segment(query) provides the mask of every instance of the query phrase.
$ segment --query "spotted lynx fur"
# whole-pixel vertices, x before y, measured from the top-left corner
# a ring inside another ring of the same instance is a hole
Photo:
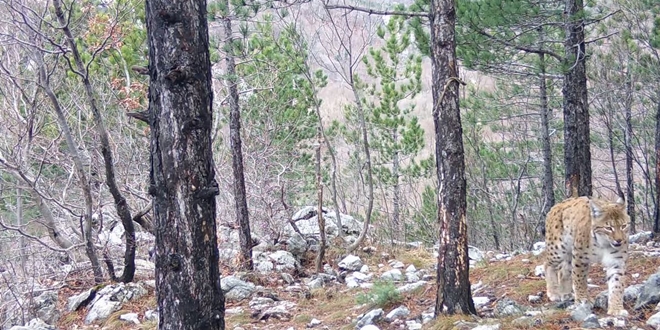
[[[608,314],[613,315],[625,316],[629,313],[623,308],[623,281],[628,253],[628,231],[630,219],[626,211],[624,202],[621,198],[616,203],[585,197],[570,198],[552,207],[546,218],[546,246],[547,246],[545,267],[548,298],[552,301],[570,300],[573,296],[571,290],[572,288],[576,303],[590,303],[587,291],[587,278],[590,264],[596,262],[602,264],[607,275],[608,293]]]

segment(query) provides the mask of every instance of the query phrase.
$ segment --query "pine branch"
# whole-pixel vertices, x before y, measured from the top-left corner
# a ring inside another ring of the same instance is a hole
[[[505,46],[511,47],[515,49],[529,53],[540,54],[544,54],[552,57],[560,61],[563,61],[563,57],[556,53],[551,51],[534,48],[518,45],[514,43],[504,40],[498,38],[478,28],[472,27],[474,31],[488,38]]]

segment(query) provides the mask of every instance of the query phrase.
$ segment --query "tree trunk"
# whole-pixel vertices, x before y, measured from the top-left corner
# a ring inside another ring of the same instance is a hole
[[[629,72],[627,78],[628,80],[626,88],[625,123],[626,127],[624,140],[626,153],[626,172],[627,194],[626,198],[627,206],[627,212],[630,218],[630,233],[636,233],[635,218],[635,202],[634,193],[633,160],[633,155],[632,136],[633,132],[632,123],[633,91],[632,78]]]
[[[393,159],[392,173],[394,182],[393,191],[393,200],[392,198],[393,206],[392,225],[394,239],[400,242],[405,242],[405,226],[402,225],[400,217],[401,192],[401,188],[399,180],[400,164],[399,158],[398,151],[394,151]],[[396,132],[395,134],[395,142],[396,140]]]
[[[206,1],[155,0],[147,1],[145,10],[149,56],[149,98],[151,137],[151,170],[149,191],[153,198],[153,208],[156,227],[156,288],[159,311],[159,329],[213,330],[225,328],[224,315],[224,297],[221,286],[216,231],[216,196],[219,192],[212,155],[212,93]]]
[[[323,270],[323,264],[325,253],[326,243],[325,220],[323,214],[323,189],[321,171],[321,156],[322,134],[320,118],[319,119],[319,125],[317,128],[318,145],[316,149],[316,174],[317,196],[317,220],[319,228],[320,238],[320,244],[315,263],[316,273],[321,273]]]
[[[439,183],[438,200],[439,204],[438,217],[440,234],[437,270],[437,297],[435,309],[435,316],[445,313],[449,314],[462,313],[477,314],[470,291],[467,239],[466,204],[466,185],[463,142],[459,103],[459,86],[458,65],[456,57],[455,30],[456,11],[455,0],[432,0],[430,6],[430,21],[433,109],[433,116],[435,129],[437,174]]]
[[[136,248],[135,237],[135,230],[132,217],[126,200],[123,196],[116,182],[115,176],[113,156],[106,128],[101,113],[97,106],[97,103],[87,69],[78,50],[78,46],[74,38],[68,25],[69,18],[66,18],[63,13],[61,0],[54,0],[53,2],[58,20],[62,26],[68,43],[71,49],[78,74],[82,79],[85,89],[86,100],[89,106],[93,116],[96,129],[99,135],[101,146],[101,152],[104,160],[104,164],[106,179],[106,183],[115,203],[115,208],[125,230],[124,236],[125,240],[124,267],[120,281],[125,283],[133,281],[135,270],[135,253]],[[88,247],[89,250],[94,247]]]
[[[564,131],[565,146],[564,157],[566,173],[565,177],[566,195],[572,195],[573,188],[577,190],[578,196],[592,196],[592,190],[589,117],[587,97],[586,61],[585,52],[586,48],[584,38],[584,9],[583,0],[565,0],[565,64],[566,70],[564,74],[563,97]]]
[[[655,141],[655,201],[654,216],[653,235],[655,239],[660,238],[660,88],[656,94],[656,109],[656,118]]]
[[[541,127],[542,134],[541,138],[543,158],[543,179],[542,183],[543,203],[539,224],[539,231],[543,238],[545,235],[545,217],[555,203],[554,188],[554,182],[552,160],[552,149],[550,135],[550,121],[549,123],[550,112],[547,93],[546,74],[545,58],[544,54],[539,54],[539,60],[540,72],[539,81],[540,103]]]
[[[28,259],[27,254],[27,243],[26,239],[24,235],[19,235],[19,249],[20,247],[19,256],[20,266],[22,274],[27,274],[27,267],[26,263]],[[21,188],[17,188],[16,193],[17,193],[16,200],[16,226],[20,228],[24,225],[25,220],[23,216],[23,192]]]
[[[83,164],[79,153],[64,112],[57,96],[51,87],[49,79],[43,59],[42,54],[37,54],[34,58],[39,66],[39,80],[43,89],[52,105],[61,131],[65,138],[66,144],[74,163],[74,168],[78,177],[83,194],[85,209],[83,216],[82,228],[81,229],[85,243],[85,252],[90,261],[93,271],[95,279],[95,283],[101,283],[103,280],[103,274],[94,243],[92,233],[92,226],[91,222],[93,202],[89,181],[83,167]],[[60,1],[54,1],[55,7],[59,17],[64,20]]]
[[[235,60],[233,52],[233,47],[232,24],[230,16],[230,8],[229,0],[225,0],[226,14],[223,19],[225,33],[226,69],[225,81],[229,92],[230,122],[230,136],[232,159],[232,165],[234,180],[233,184],[236,214],[239,228],[239,240],[241,253],[240,258],[240,269],[249,271],[253,270],[252,249],[252,242],[244,174],[241,133],[241,124]]]
[[[337,172],[338,170],[337,162],[334,150],[328,138],[323,134],[326,145],[328,149],[328,153],[330,156],[332,165],[331,174],[331,180],[332,196],[331,196],[334,207],[336,218],[336,224],[339,230],[337,236],[343,240],[344,236],[342,219],[341,218],[341,214],[338,202]]]
[[[618,174],[615,154],[614,147],[614,134],[612,124],[614,113],[612,113],[611,116],[605,115],[604,117],[607,133],[609,148],[610,159],[612,167],[616,192],[619,197],[624,198],[624,194],[621,186]]]
[[[370,225],[374,202],[373,175],[370,148],[368,140],[368,130],[366,124],[364,109],[358,92],[353,81],[351,87],[355,98],[362,141],[363,147],[363,151],[365,155],[365,164],[367,175],[367,197],[368,201],[363,228],[355,242],[347,248],[347,253],[350,253],[359,247],[366,237]],[[350,76],[353,77],[353,73],[351,69]]]

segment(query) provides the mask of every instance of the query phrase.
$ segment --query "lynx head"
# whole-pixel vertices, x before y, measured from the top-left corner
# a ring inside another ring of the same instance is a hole
[[[616,248],[628,243],[630,219],[626,211],[624,199],[620,198],[614,203],[607,201],[591,199],[590,203],[592,230],[593,234],[603,246],[609,244],[611,247]]]

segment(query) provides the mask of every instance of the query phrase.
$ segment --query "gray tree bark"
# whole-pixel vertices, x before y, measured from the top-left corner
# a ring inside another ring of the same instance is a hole
[[[245,185],[242,149],[240,112],[239,101],[239,95],[237,87],[236,67],[233,50],[232,23],[230,17],[230,5],[229,0],[225,0],[226,12],[223,22],[225,31],[226,71],[226,76],[225,81],[229,92],[230,122],[230,136],[232,159],[232,165],[234,180],[233,186],[237,221],[239,228],[239,241],[241,253],[240,258],[240,268],[244,270],[253,270],[251,233],[247,203],[247,197]]]
[[[371,222],[374,200],[374,192],[373,171],[371,157],[371,151],[368,138],[368,128],[367,130],[365,115],[360,96],[351,77],[351,87],[356,101],[356,110],[357,108],[361,137],[361,141],[365,158],[365,166],[367,174],[367,197],[368,201],[363,228],[355,242],[347,248],[347,253],[350,253],[359,247],[365,239]],[[350,76],[353,77],[353,67],[350,67]]]
[[[124,266],[123,273],[119,279],[121,282],[132,282],[135,274],[135,230],[132,217],[126,200],[116,183],[114,165],[113,155],[109,140],[108,134],[100,111],[97,105],[96,95],[93,89],[86,66],[83,62],[82,57],[78,50],[78,46],[72,33],[69,26],[70,18],[65,16],[63,9],[63,5],[61,0],[54,0],[53,3],[58,21],[61,25],[67,41],[70,47],[76,69],[76,73],[82,80],[84,87],[86,100],[89,106],[93,116],[96,130],[98,132],[101,144],[101,151],[104,161],[104,166],[106,179],[106,183],[115,203],[115,208],[125,230],[124,236],[125,240]],[[117,280],[115,274],[111,274],[112,280]],[[88,246],[89,250],[94,246]]]
[[[660,238],[660,89],[657,90],[656,97],[656,117],[655,140],[655,197],[654,221],[653,230],[653,235],[655,239]]]
[[[398,151],[394,151],[393,160],[392,173],[394,181],[393,192],[393,198],[392,200],[393,204],[392,227],[393,232],[392,235],[393,239],[399,241],[404,242],[406,238],[405,235],[405,226],[402,222],[400,218],[401,208],[401,195],[400,172],[400,166],[399,155]],[[395,134],[395,140],[397,138]]]
[[[319,118],[317,129],[317,142],[318,144],[315,151],[316,165],[316,169],[317,207],[317,220],[320,236],[320,244],[315,263],[315,269],[317,274],[323,272],[323,263],[325,256],[326,244],[325,219],[323,213],[323,189],[321,167],[322,158],[321,157],[321,148],[323,141],[323,137],[321,123],[321,118]],[[339,213],[337,213],[337,217],[340,217]],[[339,228],[340,232],[342,230],[340,226]]]
[[[94,273],[95,283],[101,283],[103,280],[103,274],[92,236],[92,224],[91,224],[93,201],[91,193],[91,189],[88,178],[84,170],[82,161],[68,123],[65,115],[57,96],[51,87],[49,79],[43,59],[43,54],[39,53],[33,57],[39,66],[39,83],[49,99],[55,112],[58,124],[62,133],[65,137],[66,144],[74,163],[74,167],[78,178],[83,195],[85,208],[81,228],[86,249],[86,254],[90,261]],[[56,7],[56,11],[63,15],[59,6],[59,2],[55,1]]]

